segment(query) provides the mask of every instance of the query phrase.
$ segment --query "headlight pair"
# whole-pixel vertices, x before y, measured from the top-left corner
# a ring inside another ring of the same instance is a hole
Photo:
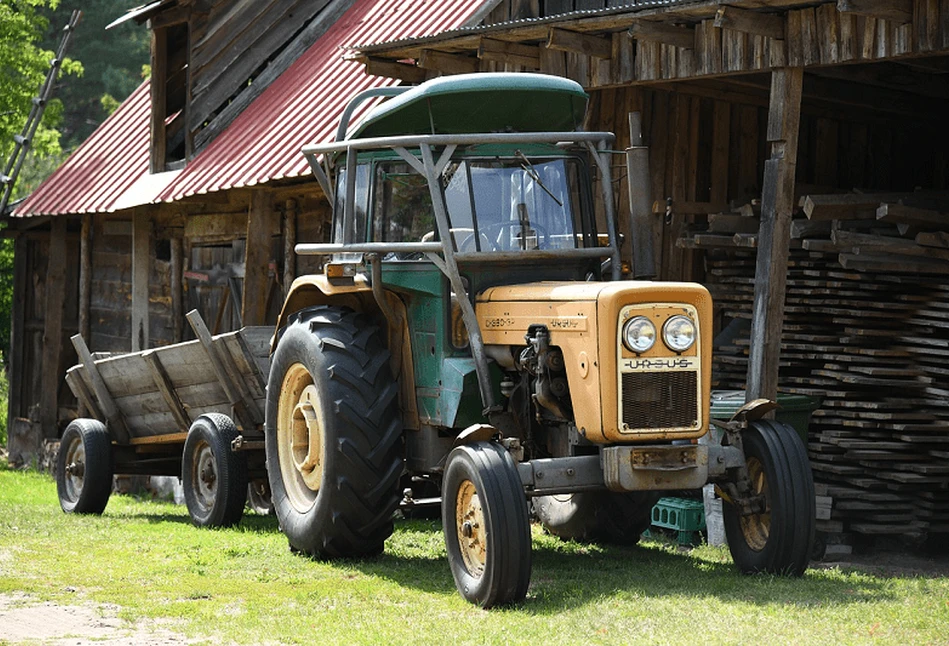
[[[683,352],[687,350],[695,343],[696,331],[695,325],[691,318],[683,315],[675,315],[666,320],[662,327],[662,337],[665,344],[669,349],[675,352]],[[625,345],[631,352],[642,353],[647,351],[653,347],[657,334],[655,326],[646,316],[635,316],[624,324],[622,337]]]

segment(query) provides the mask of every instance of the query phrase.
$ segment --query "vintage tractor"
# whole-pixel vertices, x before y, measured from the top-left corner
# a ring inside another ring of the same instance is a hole
[[[726,534],[734,561],[742,571],[801,575],[807,565],[814,534],[814,487],[805,447],[792,427],[762,418],[768,406],[750,405],[709,432],[712,299],[699,284],[621,280],[620,248],[609,181],[602,181],[600,223],[594,215],[593,168],[607,178],[610,133],[580,131],[588,96],[571,80],[534,74],[478,74],[439,78],[415,87],[374,90],[357,96],[344,114],[336,142],[303,149],[334,210],[332,244],[298,244],[296,253],[326,255],[323,274],[301,276],[293,284],[277,326],[267,386],[265,444],[273,506],[293,549],[323,558],[379,554],[392,531],[395,508],[440,499],[448,559],[458,590],[468,600],[485,608],[524,599],[531,575],[530,509],[549,532],[567,538],[635,543],[650,521],[650,511],[661,491],[698,488],[713,481],[724,501]],[[350,117],[367,98],[389,95],[348,132]]]

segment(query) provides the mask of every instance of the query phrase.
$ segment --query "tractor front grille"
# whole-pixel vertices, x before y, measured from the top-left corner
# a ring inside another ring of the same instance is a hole
[[[695,428],[700,417],[697,395],[697,383],[698,373],[694,371],[664,371],[662,372],[628,372],[622,374],[622,421],[626,432],[640,430],[682,428]]]

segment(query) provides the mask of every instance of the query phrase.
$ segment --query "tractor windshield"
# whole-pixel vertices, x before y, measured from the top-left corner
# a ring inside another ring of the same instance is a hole
[[[583,237],[594,238],[592,232],[581,224],[580,171],[578,162],[573,159],[530,160],[521,153],[512,158],[467,159],[448,163],[440,178],[455,250],[460,253],[501,251],[567,249],[594,245]],[[409,242],[438,240],[437,228],[428,183],[402,160],[376,163],[373,181],[373,218],[371,240],[377,242]]]

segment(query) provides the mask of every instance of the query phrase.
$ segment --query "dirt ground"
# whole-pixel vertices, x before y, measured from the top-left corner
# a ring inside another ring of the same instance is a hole
[[[132,626],[117,617],[118,607],[88,603],[65,605],[48,602],[40,602],[26,595],[16,594],[1,594],[0,599],[0,644],[41,644],[49,646],[138,646],[145,643],[154,646],[185,646],[200,640],[191,640],[164,627],[160,623],[151,621]]]

